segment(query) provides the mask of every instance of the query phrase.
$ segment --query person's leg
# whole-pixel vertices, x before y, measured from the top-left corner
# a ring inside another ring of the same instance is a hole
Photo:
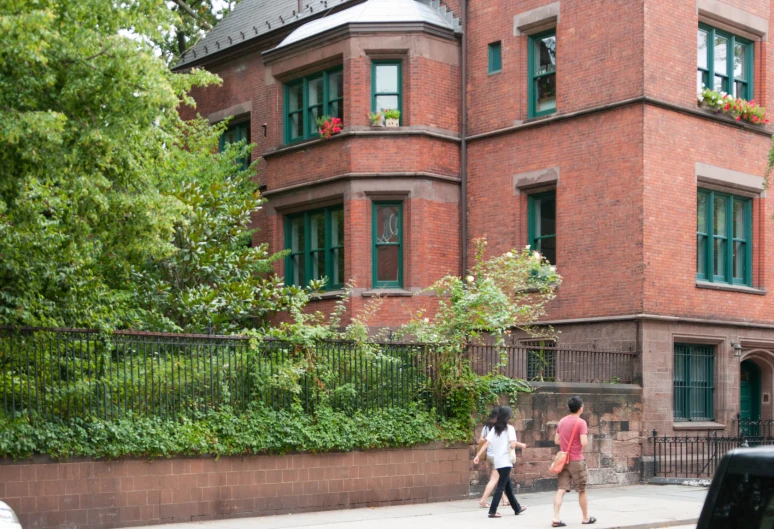
[[[512,483],[510,477],[510,472],[507,480],[505,488],[505,494],[514,510],[515,514],[520,514],[522,508],[515,496]]]
[[[506,482],[510,479],[510,467],[498,469],[499,478],[496,489],[495,489],[489,511],[490,516],[497,514],[497,508],[506,486]]]
[[[556,493],[554,499],[554,515],[552,519],[552,523],[557,523],[561,521],[560,514],[560,510],[563,502],[563,498],[567,491],[560,489]]]
[[[486,501],[492,493],[496,486],[498,482],[499,478],[499,474],[496,469],[492,468],[491,471],[489,480],[486,486],[482,497],[479,503],[483,506],[486,502]]]
[[[582,512],[583,522],[589,522],[588,509],[588,505],[587,494],[585,490],[579,493],[579,502]]]

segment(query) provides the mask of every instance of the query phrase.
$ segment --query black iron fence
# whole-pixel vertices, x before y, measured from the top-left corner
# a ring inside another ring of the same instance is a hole
[[[737,432],[740,437],[744,437],[751,446],[759,444],[772,444],[764,441],[774,439],[774,420],[765,420],[743,419],[739,413],[734,422],[737,428]]]
[[[708,479],[712,478],[719,462],[726,453],[735,448],[765,445],[774,445],[774,437],[757,435],[748,437],[742,431],[737,435],[728,435],[720,434],[716,431],[704,435],[666,436],[659,436],[654,429],[650,439],[654,446],[653,476],[664,477]]]
[[[496,348],[490,344],[470,346],[470,357],[474,371],[480,375],[497,371],[508,377],[522,379],[532,382],[620,383],[632,383],[634,379],[636,353],[630,352],[589,350],[569,348],[563,346],[519,343]]]
[[[288,342],[231,337],[120,332],[109,334],[79,330],[0,329],[0,395],[4,412],[12,417],[33,415],[46,418],[98,417],[113,419],[135,414],[164,417],[191,416],[227,406],[241,413],[256,404],[277,409],[298,405],[310,412],[323,400],[336,410],[364,410],[421,404],[440,413],[444,412],[443,398],[438,389],[437,356],[424,345],[397,343],[374,344],[366,348],[343,342],[321,342],[310,348],[295,346]]]

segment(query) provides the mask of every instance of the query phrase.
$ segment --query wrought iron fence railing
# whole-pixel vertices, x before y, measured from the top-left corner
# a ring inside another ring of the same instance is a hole
[[[500,346],[478,345],[470,346],[469,351],[472,365],[475,372],[481,375],[497,371],[508,377],[522,379],[532,382],[618,383],[632,383],[634,379],[636,353],[632,352],[588,350],[570,348],[563,346],[545,346],[538,344],[521,344]]]
[[[765,445],[774,445],[774,437],[768,436],[756,436],[748,437],[742,433],[738,435],[728,435],[720,434],[716,431],[705,435],[665,436],[658,436],[657,431],[653,430],[650,440],[653,444],[654,453],[652,470],[654,476],[661,477],[711,479],[721,459],[727,452],[735,448]]]
[[[421,404],[442,414],[445,408],[438,384],[437,355],[424,344],[386,343],[364,348],[345,342],[321,342],[310,348],[296,347],[289,342],[234,337],[123,332],[109,334],[80,330],[7,329],[0,329],[0,402],[6,415],[13,417],[31,415],[47,418],[99,417],[110,420],[135,414],[172,418],[179,416],[191,416],[227,406],[241,413],[256,404],[278,410],[295,404],[310,412],[323,400],[336,410],[367,410]]]

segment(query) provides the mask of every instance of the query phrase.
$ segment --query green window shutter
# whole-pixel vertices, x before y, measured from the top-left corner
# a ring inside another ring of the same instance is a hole
[[[713,347],[708,345],[674,344],[674,383],[673,387],[674,395],[673,417],[677,421],[707,421],[714,420],[714,377],[715,373],[714,364],[715,356]]]
[[[530,36],[528,42],[528,96],[529,100],[528,111],[528,117],[535,117],[556,112],[556,33],[553,28],[552,30]]]
[[[317,119],[324,116],[337,117],[343,120],[344,112],[343,83],[343,71],[340,66],[326,71],[316,73],[293,81],[284,85],[283,91],[284,97],[284,140],[286,144],[318,137],[318,130]]]
[[[396,109],[401,112],[400,123],[403,124],[402,93],[402,61],[373,60],[372,65],[371,77],[372,83],[372,112],[382,111],[388,109]]]
[[[495,42],[488,45],[488,73],[492,74],[501,72],[502,68],[501,42]]]
[[[285,281],[287,285],[303,287],[311,280],[327,279],[326,285],[328,289],[344,288],[344,214],[342,205],[309,211],[287,216],[285,220],[285,248],[289,253],[285,260]]]
[[[538,251],[552,264],[556,264],[556,192],[552,191],[528,196],[528,223],[529,243],[532,249]]]
[[[752,286],[752,200],[746,197],[741,197],[710,190],[699,189],[697,196],[697,266],[696,279],[711,282]]]
[[[402,288],[403,284],[403,206],[402,202],[374,202],[372,209],[372,282],[373,288]]]
[[[705,86],[717,91],[725,92],[749,101],[754,98],[753,76],[754,56],[754,47],[751,41],[735,35],[704,24],[699,24],[697,36],[697,93]]]

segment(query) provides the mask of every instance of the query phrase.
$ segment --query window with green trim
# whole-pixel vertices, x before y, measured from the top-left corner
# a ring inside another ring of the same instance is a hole
[[[373,288],[401,288],[403,284],[403,222],[402,215],[403,203],[389,203],[373,202],[372,219],[373,231],[372,236],[373,246],[372,250],[373,272]]]
[[[497,41],[488,45],[488,73],[492,74],[501,72],[502,68],[501,42]]]
[[[250,143],[250,126],[249,121],[244,121],[239,123],[229,125],[228,127],[221,136],[219,144],[219,150],[222,152],[227,144],[231,144],[238,143],[244,140],[246,143]],[[242,159],[242,166],[246,169],[250,163],[250,159],[249,156]]]
[[[752,286],[752,199],[699,188],[697,201],[697,279],[712,282]]]
[[[550,192],[537,194],[529,196],[529,243],[532,249],[539,251],[551,264],[556,264],[556,195],[554,190]]]
[[[714,347],[709,345],[679,344],[674,344],[674,421],[709,421],[714,419]]]
[[[529,117],[534,117],[556,112],[556,31],[552,30],[530,36],[528,43],[528,61],[529,83],[528,87],[529,107]]]
[[[343,72],[341,67],[332,69],[302,78],[286,84],[284,88],[285,126],[285,143],[289,143],[319,137],[317,119],[324,116],[337,117],[343,120]]]
[[[736,97],[748,100],[753,100],[753,73],[754,47],[752,42],[742,38],[701,23],[698,30],[697,93],[705,86],[714,90],[731,94]]]
[[[336,206],[286,216],[285,229],[285,246],[290,252],[286,259],[285,270],[286,284],[296,286],[306,286],[309,281],[327,278],[327,289],[342,288],[344,284],[344,215],[342,206]]]
[[[402,61],[373,60],[372,65],[372,109],[374,112],[381,111],[388,109],[396,109],[401,111],[401,123],[402,121]]]

